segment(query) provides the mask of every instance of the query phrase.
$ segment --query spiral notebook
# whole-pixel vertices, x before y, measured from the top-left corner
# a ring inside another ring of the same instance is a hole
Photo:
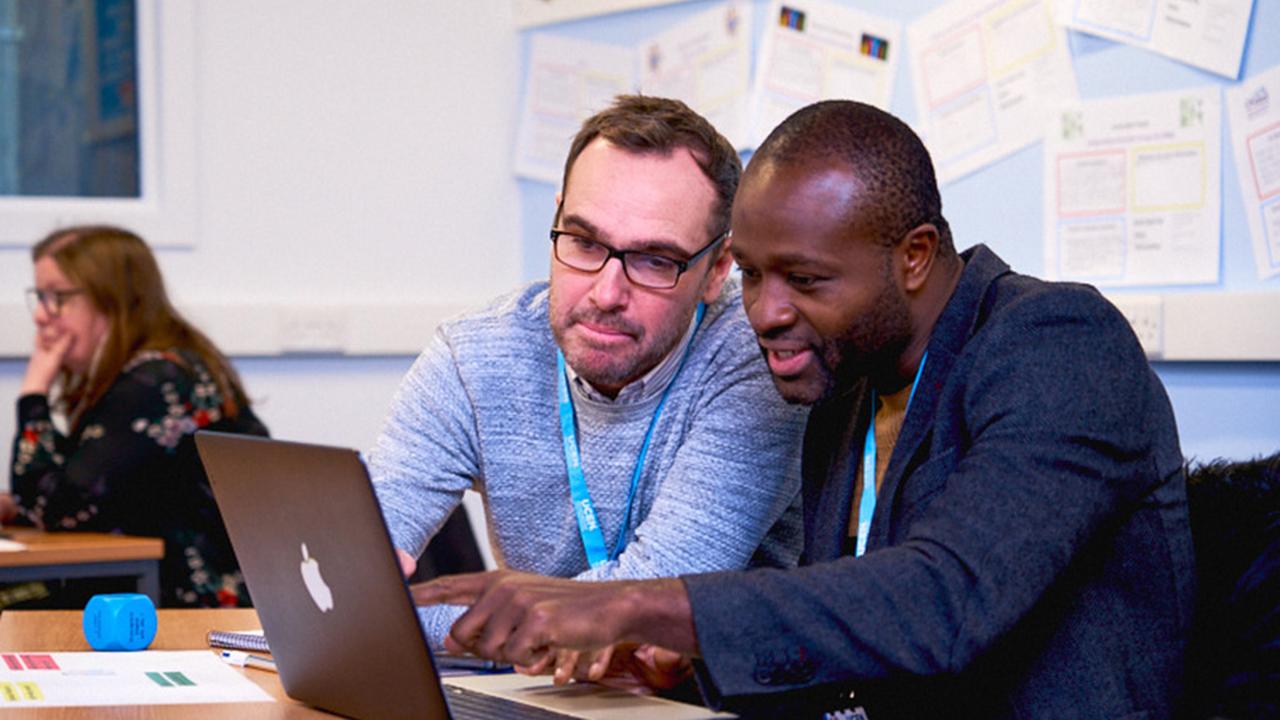
[[[212,648],[221,648],[270,654],[270,649],[263,630],[259,629],[246,631],[230,631],[212,630],[207,633],[207,644]],[[441,675],[453,675],[458,673],[448,671],[494,671],[511,670],[510,666],[471,655],[453,655],[445,653],[435,653],[434,658]]]
[[[262,630],[233,631],[210,630],[207,635],[207,643],[210,647],[266,653],[270,652],[266,638]]]

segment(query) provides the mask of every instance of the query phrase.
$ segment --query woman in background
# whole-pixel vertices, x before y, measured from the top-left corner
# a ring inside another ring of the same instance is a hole
[[[107,226],[79,226],[56,231],[33,248],[35,284],[27,293],[37,332],[18,401],[18,434],[14,441],[10,479],[13,497],[2,499],[0,514],[49,531],[97,531],[159,537],[166,543],[161,569],[162,606],[221,606],[249,604],[245,586],[191,435],[200,428],[266,436],[267,430],[250,409],[247,397],[235,370],[209,339],[179,315],[169,301],[156,260],[142,239],[126,230]],[[66,436],[51,422],[54,409],[66,417]]]

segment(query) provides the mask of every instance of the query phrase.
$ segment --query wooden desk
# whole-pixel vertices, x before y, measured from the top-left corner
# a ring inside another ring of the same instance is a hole
[[[29,718],[67,720],[128,718],[132,719],[221,718],[332,718],[336,716],[297,703],[285,695],[277,673],[246,668],[238,669],[276,699],[275,703],[233,703],[198,705],[169,705],[55,708],[35,710],[3,710],[5,719]],[[81,612],[68,610],[46,611],[8,610],[0,614],[0,651],[90,651],[83,636]],[[158,611],[158,631],[150,650],[185,650],[207,648],[206,635],[210,629],[245,630],[261,627],[253,609],[163,609]]]
[[[0,582],[7,582],[69,578],[131,576],[137,578],[137,591],[147,595],[158,605],[160,600],[159,577],[159,562],[165,549],[161,539],[86,532],[43,532],[29,528],[7,528],[12,539],[25,544],[27,549],[0,552]]]

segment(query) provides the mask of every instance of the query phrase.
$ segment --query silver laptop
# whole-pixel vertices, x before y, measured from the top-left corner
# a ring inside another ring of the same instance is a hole
[[[356,718],[629,718],[658,717],[667,719],[725,717],[699,707],[592,686],[553,687],[548,680],[507,674],[440,679],[427,646],[363,462],[353,450],[202,431],[196,434],[196,443],[286,691],[290,698]]]

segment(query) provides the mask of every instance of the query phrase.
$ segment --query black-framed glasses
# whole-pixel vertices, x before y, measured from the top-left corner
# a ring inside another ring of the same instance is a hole
[[[685,260],[679,260],[643,251],[617,250],[601,242],[588,237],[552,228],[550,234],[555,258],[560,262],[574,269],[592,273],[600,271],[611,258],[617,257],[621,261],[626,277],[634,284],[653,289],[669,289],[675,287],[681,275],[729,235],[727,231],[712,239],[709,243]]]
[[[33,314],[38,307],[42,307],[49,316],[54,317],[59,316],[65,304],[70,298],[83,293],[84,289],[58,290],[45,290],[32,287],[25,290],[26,305]]]

